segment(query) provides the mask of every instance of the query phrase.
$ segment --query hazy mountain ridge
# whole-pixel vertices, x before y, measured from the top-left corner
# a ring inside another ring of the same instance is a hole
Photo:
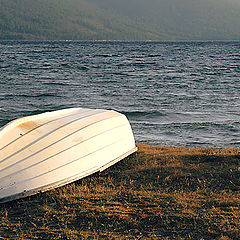
[[[154,34],[150,33],[142,27],[137,25],[129,19],[126,18],[122,19],[113,15],[108,14],[103,10],[88,6],[87,2],[75,0],[38,0],[0,0],[0,39],[79,39],[83,40],[104,39],[139,39],[154,38]]]
[[[109,12],[115,12],[115,14],[126,16],[131,16],[132,19],[145,24],[153,28],[160,33],[165,33],[170,36],[170,38],[174,40],[179,39],[179,40],[190,39],[195,40],[200,39],[204,40],[229,39],[240,39],[240,1],[234,0],[156,0],[123,0],[119,1],[113,0],[104,0],[100,1],[96,0],[89,0],[87,1],[93,3],[103,9],[108,9]]]
[[[0,0],[0,39],[64,39],[87,40],[163,40],[240,40],[240,3],[236,0],[127,0],[61,0]]]

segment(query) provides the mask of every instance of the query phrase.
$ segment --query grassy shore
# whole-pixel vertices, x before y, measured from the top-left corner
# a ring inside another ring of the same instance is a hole
[[[209,148],[201,149],[193,149],[162,147],[155,147],[144,144],[138,144],[139,151],[103,172],[95,174],[79,181],[51,191],[0,205],[0,239],[200,239],[217,239],[221,240],[240,239],[240,150],[230,148],[219,150]]]

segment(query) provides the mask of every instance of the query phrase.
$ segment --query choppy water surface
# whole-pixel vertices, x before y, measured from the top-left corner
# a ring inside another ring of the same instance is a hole
[[[146,142],[152,144],[175,146],[199,147],[206,146],[222,147],[231,146],[240,147],[240,42],[136,42],[6,42],[0,42],[0,127],[12,120],[23,116],[71,107],[80,107],[114,109],[127,115],[131,123],[137,142]]]

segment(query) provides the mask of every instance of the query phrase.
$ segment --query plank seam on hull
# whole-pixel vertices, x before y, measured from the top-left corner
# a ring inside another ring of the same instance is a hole
[[[0,151],[7,147],[8,146],[15,142],[19,139],[25,136],[35,130],[43,126],[55,121],[69,117],[74,116],[79,114],[79,115],[89,112],[97,111],[96,110],[88,109],[88,111],[85,111],[80,113],[80,112],[72,114],[62,117],[55,119],[52,120],[45,123],[34,128],[27,132],[15,139],[11,142],[10,142],[6,145],[1,148],[0,147]],[[15,120],[11,122],[10,121],[9,125],[15,121],[18,121],[16,120]],[[1,130],[0,133],[1,135],[1,131],[6,127],[2,127],[4,128],[0,129]]]
[[[100,112],[102,113],[98,113],[93,115],[88,115],[77,119],[67,123],[67,124],[62,125],[62,126],[57,128],[42,136],[34,141],[30,144],[27,145],[21,149],[7,157],[1,160],[0,163],[1,163],[7,160],[17,154],[21,152],[29,147],[34,144],[38,142],[48,136],[60,129],[66,126],[71,124],[71,123],[79,121],[81,119],[86,118],[97,115],[106,114],[106,112]]]
[[[27,145],[21,149],[5,158],[0,161],[0,163],[4,162],[6,159],[10,158],[15,155],[24,150],[30,146],[41,140],[50,135],[56,131],[74,122],[76,122],[81,119],[87,118],[93,116],[104,113],[102,111],[101,113],[97,113],[93,115],[89,115],[83,116],[65,124],[55,129],[40,137],[34,141],[30,144]],[[44,123],[43,127],[45,125]]]
[[[40,174],[37,176],[27,179],[24,180],[14,184],[14,186],[24,183],[25,183],[34,179],[38,178],[47,174],[55,171],[61,168],[78,161],[81,159],[82,159],[93,154],[109,147],[119,142],[123,139],[125,138],[119,138],[119,139],[105,146],[98,149],[93,152],[87,154],[79,158],[73,160],[54,169],[51,169],[50,171]],[[12,187],[12,185],[1,189],[2,190],[7,189]],[[101,169],[101,165],[100,167],[97,168]],[[118,158],[121,156],[117,157]],[[122,157],[122,154],[121,155]]]
[[[0,170],[0,173],[5,170],[11,168],[11,167],[16,165],[17,164],[26,160],[27,159],[32,157],[37,154],[54,145],[71,136],[80,131],[93,125],[103,121],[119,117],[121,116],[114,116],[114,117],[102,119],[96,122],[94,122],[90,124],[86,125],[83,127],[60,139],[53,143],[52,143],[46,147],[45,147],[34,153],[16,162],[15,163],[8,166]],[[91,139],[90,137],[89,139],[85,139],[87,140]],[[113,127],[111,130],[114,129]],[[95,137],[94,135],[92,138]],[[0,180],[2,179],[1,177]],[[127,126],[127,123],[126,124]]]
[[[70,183],[85,177],[101,170],[105,165],[104,165],[99,168],[92,168],[93,170],[89,172],[89,170],[87,171],[82,172],[81,174],[73,175],[73,176],[63,180],[61,180],[55,183],[46,185],[35,189],[24,192],[23,192],[6,197],[2,198],[0,198],[0,203],[3,203],[19,199],[20,198],[25,197],[38,193],[50,190]],[[121,160],[125,157],[131,154],[137,150],[137,148],[135,147],[119,157],[112,161],[110,161],[115,163]],[[88,173],[84,175],[83,174],[83,173]],[[109,163],[105,164],[108,165]]]
[[[109,129],[106,130],[93,136],[78,143],[57,153],[34,164],[18,171],[0,178],[0,181],[4,180],[3,179],[19,173],[25,171],[26,169],[30,169],[32,167],[36,166],[41,163],[46,161],[68,150],[77,146],[78,145],[82,144],[84,142],[91,140],[91,139],[104,133],[112,131],[114,129],[129,125],[127,124],[129,123],[125,123],[125,124],[120,125],[116,127]],[[17,162],[18,163],[22,162],[28,158],[29,158],[37,154],[45,149],[49,148],[48,147],[53,145],[62,140],[63,139],[61,139],[45,148]],[[86,128],[96,123],[106,120],[106,119],[99,121],[84,127]],[[11,165],[6,168],[1,170],[0,172],[4,171],[4,170],[8,169],[14,165]],[[83,129],[81,129],[79,130],[74,132],[74,133],[79,131]],[[117,117],[112,117],[115,118],[120,116],[115,116]],[[0,188],[3,189],[5,188]],[[70,135],[72,135],[71,133]]]
[[[53,111],[46,112],[34,115],[23,117],[16,119],[11,121],[1,128],[1,131],[7,129],[5,128],[9,128],[12,124],[15,125],[21,123],[22,123],[23,119],[24,121],[28,121],[29,119],[33,120],[34,119],[35,121],[37,117],[38,121],[40,118],[41,120],[43,116],[54,114],[61,112],[69,112],[71,110],[77,110],[81,109],[86,110],[98,110],[96,109],[79,108],[68,108],[70,109],[65,109]]]
[[[12,195],[6,197],[0,198],[0,203],[4,203],[10,201],[11,201],[24,197],[32,195],[38,193],[50,190],[55,188],[58,187],[62,186],[66,184],[74,181],[77,180],[77,179],[73,179],[68,182],[67,180],[68,178],[63,180],[61,180],[55,183],[46,185],[44,186],[33,189],[34,190],[25,191]],[[82,174],[80,174],[78,174],[79,178],[78,179],[80,179],[84,177],[89,175],[93,174],[93,173],[98,171],[98,168],[95,166],[87,171],[83,171]],[[88,171],[92,169],[95,169],[91,171]],[[88,173],[85,175],[83,175],[84,173]],[[82,175],[82,177],[80,176]]]

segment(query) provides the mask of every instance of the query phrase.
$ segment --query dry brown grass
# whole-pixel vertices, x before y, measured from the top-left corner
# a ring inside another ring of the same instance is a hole
[[[144,144],[139,144],[137,153],[127,158],[105,171],[57,189],[20,200],[0,205],[0,239],[200,239],[217,239],[221,240],[240,239],[240,149],[230,149],[218,150],[209,148],[201,149],[192,149],[161,147],[155,147]]]

